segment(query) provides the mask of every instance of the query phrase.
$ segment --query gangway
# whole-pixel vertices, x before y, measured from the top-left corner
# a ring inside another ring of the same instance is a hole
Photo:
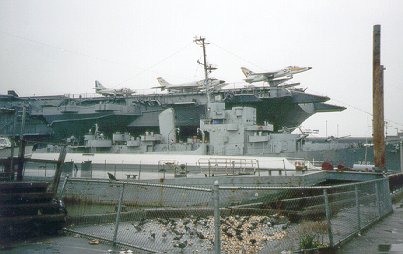
[[[226,175],[255,175],[257,171],[260,176],[259,163],[258,159],[234,158],[230,158],[220,157],[218,158],[200,158],[198,161],[198,165],[200,168],[201,172],[207,176]]]

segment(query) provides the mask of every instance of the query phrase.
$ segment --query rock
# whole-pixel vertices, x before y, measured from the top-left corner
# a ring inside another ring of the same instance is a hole
[[[96,245],[100,243],[99,240],[95,239],[91,240],[88,242],[88,243],[92,245]]]

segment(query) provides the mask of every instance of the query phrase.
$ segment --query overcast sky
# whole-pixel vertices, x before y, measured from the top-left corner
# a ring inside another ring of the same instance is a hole
[[[94,93],[94,81],[98,80],[106,86],[115,88],[124,87],[141,90],[158,85],[156,78],[161,76],[171,83],[186,82],[203,78],[203,70],[195,61],[202,58],[202,50],[192,42],[194,36],[204,36],[210,44],[207,49],[208,61],[218,67],[212,76],[240,86],[244,77],[239,67],[245,66],[255,71],[272,71],[289,65],[312,66],[312,70],[295,75],[293,81],[298,82],[309,93],[330,96],[329,103],[348,107],[343,113],[317,113],[302,124],[304,128],[319,129],[319,136],[370,136],[372,132],[372,39],[373,25],[381,24],[381,62],[385,67],[385,119],[388,123],[387,133],[393,135],[403,127],[403,1],[398,0],[328,1],[324,0],[254,1],[192,1],[188,0],[162,1],[71,1],[34,1],[0,0],[0,95],[12,89],[21,96],[65,94]]]

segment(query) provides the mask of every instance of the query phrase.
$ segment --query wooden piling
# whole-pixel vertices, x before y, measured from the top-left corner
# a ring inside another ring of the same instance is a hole
[[[62,170],[62,166],[64,162],[66,155],[66,146],[62,145],[61,149],[57,163],[56,171],[54,177],[53,181],[50,186],[49,185],[48,191],[54,193],[55,197],[57,195],[57,191],[59,184]]]
[[[381,25],[374,25],[373,30],[373,133],[374,155],[374,163],[375,167],[381,170],[385,170],[385,154],[384,121],[383,89],[383,67],[380,63],[380,47],[381,43],[380,41],[381,29]]]

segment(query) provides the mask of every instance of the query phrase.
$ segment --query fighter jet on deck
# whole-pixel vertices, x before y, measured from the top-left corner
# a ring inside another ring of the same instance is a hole
[[[306,71],[311,69],[311,67],[310,67],[289,66],[285,68],[277,71],[272,72],[256,73],[255,73],[245,67],[241,67],[242,72],[243,72],[246,77],[245,81],[249,83],[252,83],[261,81],[268,82],[270,86],[277,86],[282,83],[288,80],[293,78],[293,74],[294,74]]]
[[[95,83],[95,87],[96,93],[100,94],[104,96],[129,96],[131,95],[136,92],[128,88],[113,89],[109,89],[103,86],[100,82],[96,80]]]
[[[160,88],[161,90],[165,90],[165,89],[169,92],[176,92],[195,91],[201,91],[206,89],[206,87],[205,80],[202,80],[191,82],[179,84],[171,84],[165,80],[161,77],[158,77],[157,79],[160,85],[159,87],[153,87],[156,88]],[[213,79],[208,79],[209,84],[209,90],[216,90],[221,88],[227,85],[224,80],[220,80],[212,78]]]

